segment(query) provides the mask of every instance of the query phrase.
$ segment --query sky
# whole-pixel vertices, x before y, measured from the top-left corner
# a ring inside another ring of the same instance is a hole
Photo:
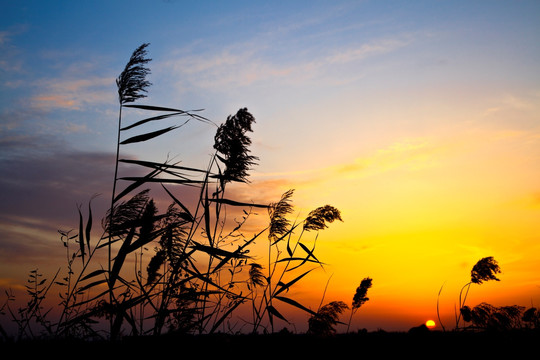
[[[115,80],[135,48],[148,42],[152,84],[144,103],[185,109],[205,109],[201,114],[218,124],[244,106],[255,116],[251,152],[260,159],[250,175],[250,183],[236,190],[236,195],[259,202],[277,201],[286,190],[295,189],[294,206],[300,216],[327,203],[341,210],[343,221],[331,224],[317,239],[317,254],[328,265],[308,278],[297,294],[306,305],[316,308],[321,301],[341,300],[350,303],[356,287],[365,276],[374,279],[367,303],[354,315],[353,328],[404,330],[435,318],[438,300],[446,327],[451,326],[460,288],[470,280],[470,268],[482,257],[494,256],[501,268],[500,280],[471,287],[468,304],[540,306],[540,2],[534,1],[141,1],[1,1],[0,30],[0,287],[20,289],[29,271],[35,268],[46,274],[54,273],[63,255],[57,230],[78,227],[77,206],[88,202],[96,192],[103,195],[93,200],[96,213],[105,211],[112,184],[118,108]],[[158,146],[135,145],[121,149],[127,157],[161,161],[174,156],[185,164],[205,167],[211,152],[215,127],[200,123],[191,124],[161,137]]]

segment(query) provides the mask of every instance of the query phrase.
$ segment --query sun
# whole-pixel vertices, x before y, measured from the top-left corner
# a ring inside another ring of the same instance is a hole
[[[431,320],[427,320],[425,324],[428,328],[434,328],[436,325],[435,321]]]

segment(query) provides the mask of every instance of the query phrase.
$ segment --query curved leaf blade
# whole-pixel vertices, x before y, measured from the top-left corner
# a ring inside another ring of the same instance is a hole
[[[180,126],[170,126],[170,127],[159,130],[144,134],[134,136],[123,141],[119,144],[123,145],[140,142],[143,142],[164,134],[173,130],[179,127]]]
[[[281,301],[289,304],[297,308],[305,311],[313,315],[316,315],[316,313],[312,310],[306,307],[294,300],[289,298],[280,296],[276,296],[275,298]]]

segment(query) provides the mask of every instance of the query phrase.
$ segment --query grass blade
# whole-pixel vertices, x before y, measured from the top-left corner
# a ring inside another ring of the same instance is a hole
[[[129,105],[124,105],[124,107],[135,108],[144,110],[157,111],[179,112],[184,112],[183,110],[165,107],[146,105],[140,105],[133,104]]]
[[[81,293],[93,287],[107,282],[107,279],[101,279],[103,280],[98,280],[89,284],[86,285],[78,289],[77,288],[77,293]]]
[[[90,253],[90,241],[91,231],[93,223],[92,212],[91,203],[92,199],[97,195],[94,195],[90,200],[88,205],[88,209],[89,215],[88,213],[88,218],[85,230],[86,241],[88,250]]]
[[[169,195],[177,205],[179,205],[188,216],[189,217],[189,221],[192,222],[195,220],[193,216],[187,207],[174,196],[162,183],[162,186],[164,189]]]
[[[89,279],[96,276],[101,274],[106,273],[106,270],[102,269],[98,270],[96,270],[88,274],[80,279],[81,282]]]
[[[144,134],[134,136],[123,141],[119,144],[123,145],[140,142],[143,142],[151,139],[171,131],[179,127],[180,126],[170,126],[170,127],[159,130]]]
[[[84,243],[83,221],[83,217],[81,211],[80,206],[78,207],[79,217],[79,241],[81,254],[82,262],[84,263],[85,250]]]
[[[131,244],[131,242],[135,234],[135,226],[133,226],[130,231],[128,235],[122,244],[120,248],[114,261],[113,265],[109,279],[109,287],[112,289],[115,283],[119,276],[120,271],[122,268],[127,255],[129,252],[128,250]]]
[[[210,120],[202,116],[193,113],[203,111],[203,109],[199,109],[188,111],[184,111],[179,109],[164,107],[155,106],[147,105],[122,105],[125,107],[135,108],[143,110],[154,111],[177,112],[182,112],[188,115],[197,120],[210,123],[212,124],[214,123]]]
[[[312,269],[305,272],[289,282],[281,285],[281,288],[274,293],[274,296],[276,296],[285,290],[286,290],[292,286],[295,283],[312,271],[314,269]]]
[[[144,124],[148,122],[159,120],[161,120],[174,116],[186,114],[183,112],[176,112],[174,113],[161,115],[148,118],[139,121],[131,125],[124,127],[119,130],[123,131],[128,130],[133,128]]]
[[[225,199],[221,198],[223,199],[209,199],[209,201],[217,203],[235,206],[250,207],[265,208],[269,208],[269,205],[250,203],[238,202],[233,200]]]
[[[284,316],[274,307],[270,305],[267,308],[269,315],[272,315],[277,317],[288,323],[288,322]]]
[[[289,304],[296,307],[297,308],[305,311],[313,315],[317,315],[316,314],[313,310],[307,308],[296,301],[292,299],[280,296],[276,296],[275,298],[281,301]]]
[[[140,178],[136,178],[136,180],[122,191],[122,192],[115,197],[114,202],[115,203],[124,196],[143,184],[152,179],[160,173],[162,171],[156,170],[154,170],[148,174],[144,177]]]
[[[177,179],[157,178],[153,178],[155,177],[150,178],[145,176],[146,177],[123,177],[119,179],[122,180],[138,182],[143,182],[166,183],[181,184],[185,185],[200,184],[205,182],[201,180],[191,180]]]
[[[181,166],[175,165],[177,164],[172,165],[164,163],[160,163],[148,161],[139,160],[121,159],[120,158],[119,162],[129,163],[152,168],[162,171],[165,169],[173,169],[189,171],[202,173],[206,173],[208,171],[199,169]]]

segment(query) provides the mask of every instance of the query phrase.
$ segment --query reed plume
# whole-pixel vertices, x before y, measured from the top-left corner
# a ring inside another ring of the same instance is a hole
[[[326,222],[330,223],[336,220],[342,221],[341,215],[339,210],[334,207],[329,205],[325,205],[314,210],[309,213],[303,226],[304,230],[308,231],[313,230],[322,230],[327,227]]]
[[[370,299],[366,296],[368,290],[372,285],[372,278],[367,277],[362,280],[360,284],[357,288],[353,298],[352,304],[351,313],[347,329],[347,333],[349,330],[353,314],[366,302]]]
[[[348,308],[348,305],[342,301],[334,301],[325,305],[318,310],[316,314],[311,316],[308,321],[309,328],[308,329],[308,333],[313,335],[326,336],[333,335],[336,331],[334,327],[339,321],[339,315]]]
[[[500,268],[496,260],[492,257],[485,257],[480,260],[476,263],[471,271],[471,282],[477,284],[481,284],[485,281],[493,280],[498,281],[500,280],[494,275],[501,272]]]
[[[150,73],[150,69],[146,67],[146,64],[152,60],[147,58],[146,59],[148,43],[144,43],[137,48],[132,54],[122,73],[120,74],[116,80],[118,91],[119,101],[121,105],[133,102],[138,99],[146,97],[146,88],[150,86],[150,82],[146,80],[146,76]]]
[[[263,267],[259,264],[255,263],[251,263],[250,265],[249,272],[249,281],[254,287],[257,286],[263,286],[265,283],[265,277],[262,272]]]
[[[291,198],[294,192],[294,188],[284,193],[281,198],[277,203],[272,203],[268,209],[270,220],[269,234],[268,237],[271,242],[275,242],[281,235],[286,234],[288,230],[290,225],[290,221],[285,217],[293,211],[293,207],[291,203]]]
[[[251,139],[245,134],[252,131],[252,123],[256,122],[252,114],[248,112],[247,108],[242,108],[233,116],[228,116],[226,122],[219,126],[214,138],[215,142],[214,147],[222,156],[217,156],[225,165],[225,169],[223,175],[223,182],[229,182],[233,181],[242,182],[247,182],[248,172],[251,166],[256,164],[257,157],[250,155],[249,145],[251,144]]]
[[[459,326],[459,322],[464,312],[460,311],[464,308],[465,302],[469,292],[471,284],[481,284],[486,281],[492,280],[499,281],[495,274],[502,272],[496,260],[491,256],[480,259],[473,267],[471,271],[471,278],[470,282],[464,285],[460,291],[459,298],[459,312],[456,316],[456,330]],[[463,290],[467,289],[463,297]],[[465,308],[465,313],[467,310]]]

